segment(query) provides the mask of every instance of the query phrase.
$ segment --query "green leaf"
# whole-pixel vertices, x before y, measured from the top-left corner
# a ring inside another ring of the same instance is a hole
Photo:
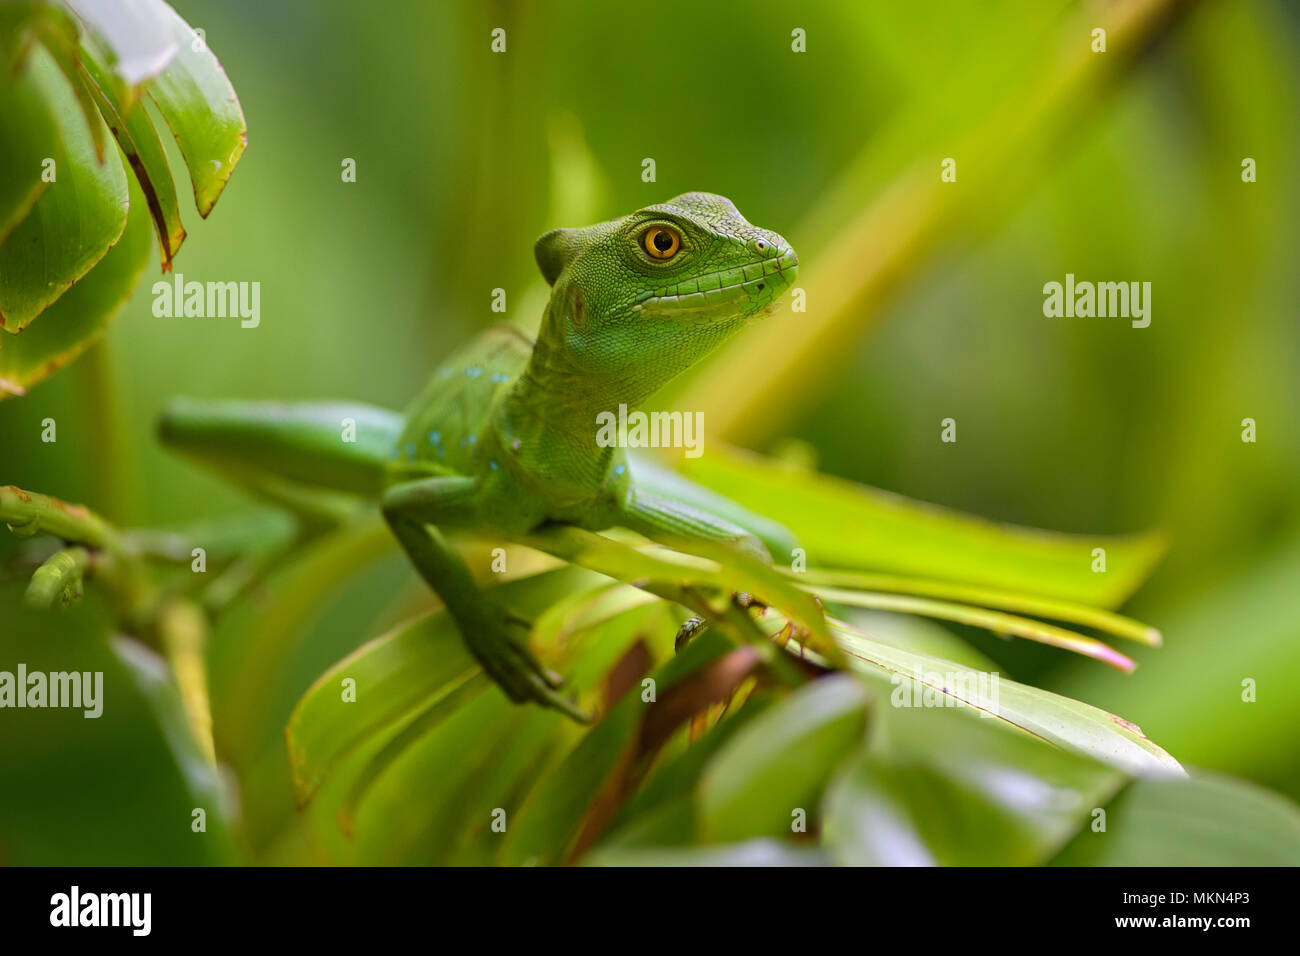
[[[1097,639],[1035,620],[984,608],[904,595],[850,591],[841,589],[819,588],[816,593],[829,602],[877,610],[914,614],[986,629],[994,633],[1020,637],[1071,651],[1100,661],[1130,673],[1136,666],[1134,661]]]
[[[0,244],[21,220],[49,184],[43,175],[45,160],[60,161],[63,153],[56,120],[43,83],[23,63],[31,46],[42,41],[71,83],[79,34],[75,22],[60,6],[32,0],[11,0],[0,5],[0,93],[5,105],[0,114],[0,202]],[[97,159],[102,162],[105,138],[93,104],[79,84],[72,83],[72,89],[90,130]]]
[[[933,695],[939,701],[949,701],[971,719],[982,719],[979,714],[992,715],[992,719],[1056,745],[1084,754],[1115,768],[1137,775],[1168,776],[1185,774],[1178,762],[1147,738],[1135,724],[1087,704],[951,662],[887,645],[834,620],[831,625],[841,646],[857,670],[870,678],[886,693]]]
[[[105,143],[106,139],[97,106],[79,69],[78,65],[81,54],[81,33],[74,19],[60,7],[52,4],[44,4],[35,32],[47,51],[54,59],[76,98],[92,138],[97,161],[104,162],[106,157]]]
[[[157,232],[162,253],[162,268],[164,272],[170,271],[173,257],[179,250],[186,235],[180,218],[178,197],[164,151],[152,121],[145,109],[128,109],[116,94],[110,76],[88,45],[82,52],[80,61],[85,73],[85,85],[102,113],[128,162],[142,191]]]
[[[1105,832],[1084,828],[1054,861],[1053,865],[1082,866],[1295,866],[1300,863],[1300,809],[1289,799],[1245,781],[1196,771],[1189,780],[1136,780],[1106,807]]]
[[[848,623],[858,632],[870,635],[872,639],[894,647],[956,662],[977,671],[993,671],[999,668],[998,663],[946,628],[928,619],[915,616],[848,608]]]
[[[1035,861],[1014,818],[994,802],[918,761],[888,761],[867,753],[857,757],[849,770],[828,793],[826,813],[826,838],[838,863],[861,866],[1030,865]]]
[[[299,805],[306,805],[339,759],[359,743],[422,707],[449,684],[458,683],[479,671],[478,665],[465,649],[453,622],[442,613],[404,625],[367,643],[320,676],[295,707],[286,730],[291,775]],[[344,700],[344,680],[355,681],[356,701]]]
[[[465,648],[454,622],[444,613],[436,613],[405,624],[364,645],[322,674],[296,705],[288,723],[286,735],[295,794],[300,804],[308,803],[339,760],[361,743],[404,719],[415,719],[435,704],[443,692],[472,678],[481,669]],[[577,569],[563,569],[502,585],[493,595],[521,613],[537,613],[555,594],[590,578]],[[355,680],[356,700],[351,703],[343,699],[343,680]],[[388,753],[389,763],[398,754]]]
[[[165,68],[148,86],[148,92],[164,117],[176,140],[189,170],[198,212],[205,219],[216,203],[246,146],[247,130],[243,113],[234,90],[219,62],[189,25],[161,0],[145,0],[169,26],[178,51]]]
[[[715,447],[708,455],[684,461],[682,470],[688,477],[791,529],[807,552],[810,565],[859,569],[985,586],[1104,607],[1118,606],[1148,575],[1165,548],[1161,538],[1154,534],[1123,536],[1067,535],[1001,524],[755,456]],[[1093,548],[1106,548],[1106,573],[1092,572]]]
[[[412,743],[381,777],[376,778],[364,802],[357,809],[355,824],[355,851],[359,860],[424,865],[452,863],[459,856],[484,865],[506,837],[492,825],[504,810],[507,829],[515,824],[515,808],[537,779],[542,763],[561,742],[572,737],[579,729],[556,712],[514,704],[500,694],[479,694],[448,716],[443,724]],[[326,789],[318,798],[321,812],[333,805],[334,794]],[[409,813],[413,793],[418,796],[420,812]],[[373,754],[366,765],[377,763]],[[349,803],[346,793],[340,807]]]
[[[382,748],[371,757],[353,780],[339,809],[338,816],[345,833],[351,834],[358,807],[376,781],[414,744],[431,733],[449,718],[461,711],[482,692],[492,686],[492,681],[476,666],[453,678],[406,720],[400,730],[388,740]]]
[[[811,682],[746,725],[716,756],[701,779],[699,791],[700,828],[704,837],[713,842],[733,842],[752,837],[791,834],[795,810],[803,810],[806,824],[812,825],[822,789],[835,770],[862,743],[867,721],[868,691],[856,676],[839,674]]]
[[[6,332],[19,332],[100,260],[121,235],[127,221],[128,187],[124,169],[114,158],[101,164],[96,160],[94,143],[74,94],[49,53],[42,46],[31,50],[25,69],[31,72],[50,98],[64,150],[57,160],[56,177],[0,247],[0,319]]]
[[[41,320],[27,327],[20,335],[0,336],[0,400],[7,394],[19,394],[73,360],[95,342],[128,299],[148,261],[151,232],[143,196],[132,182],[130,207],[127,224],[121,236],[96,267],[78,281],[43,313]]]
[[[1139,621],[1099,608],[1014,592],[940,581],[856,572],[819,571],[815,569],[801,573],[799,579],[805,587],[814,588],[821,587],[940,599],[971,606],[1016,612],[1093,628],[1151,646],[1162,646],[1162,637],[1159,631]]]
[[[11,80],[16,70],[20,57],[25,54],[27,46],[31,41],[34,27],[50,7],[39,0],[8,0],[0,5],[0,89]]]
[[[854,865],[1033,865],[1044,863],[1077,832],[1095,806],[1109,798],[1127,778],[1102,764],[984,720],[970,720],[943,708],[882,707],[878,710],[883,727],[870,752],[864,752],[826,789],[823,840],[836,862]]]
[[[41,83],[37,79],[30,65],[12,78],[6,70],[0,70],[0,94],[4,100],[4,108],[0,110],[0,189],[0,244],[25,216],[49,184],[42,180],[42,162],[48,158],[59,158],[62,154],[57,124]]]
[[[467,862],[481,865],[490,862],[505,837],[491,826],[501,810],[512,828],[519,808],[540,778],[552,754],[563,755],[582,735],[585,729],[546,709],[513,706],[500,693],[486,694],[448,715],[428,714],[433,730],[417,726],[427,720],[423,713],[366,762],[340,805],[343,823],[355,816],[358,842],[379,859],[422,864]],[[662,602],[626,601],[635,590],[605,585],[594,591],[577,591],[579,599],[563,598],[540,616],[534,626],[532,645],[552,651],[563,647],[561,667],[571,687],[584,694],[603,683],[617,660],[650,629],[662,630],[665,642],[670,642],[673,628]],[[419,792],[430,811],[419,820],[392,821],[393,814],[407,803],[411,792]],[[537,590],[546,581],[552,597],[586,572],[567,568],[563,573],[537,576]],[[466,753],[456,738],[468,738],[477,744]],[[517,597],[510,602],[519,611]]]

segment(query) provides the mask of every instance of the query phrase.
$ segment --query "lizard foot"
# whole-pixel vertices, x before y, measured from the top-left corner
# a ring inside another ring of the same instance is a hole
[[[574,701],[560,693],[564,677],[540,663],[527,647],[525,637],[512,635],[503,624],[474,629],[472,636],[466,635],[466,645],[487,673],[515,703],[531,702],[558,710],[580,723],[591,723],[595,718],[578,707]]]

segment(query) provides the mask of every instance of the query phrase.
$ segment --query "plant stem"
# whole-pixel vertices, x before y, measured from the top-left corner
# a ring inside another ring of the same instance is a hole
[[[171,600],[163,603],[158,612],[157,625],[161,645],[172,669],[188,723],[202,754],[211,766],[216,766],[205,652],[209,621],[199,606],[187,600]]]

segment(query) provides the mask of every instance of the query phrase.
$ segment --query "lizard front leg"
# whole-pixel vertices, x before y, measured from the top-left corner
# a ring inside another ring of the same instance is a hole
[[[522,641],[507,631],[507,615],[481,592],[466,565],[435,526],[454,526],[469,521],[479,488],[477,480],[467,477],[436,477],[399,484],[389,489],[382,498],[383,516],[419,573],[441,598],[471,653],[511,699],[517,702],[531,701],[560,710],[577,721],[588,722],[591,718],[557,691],[562,679],[537,661]]]

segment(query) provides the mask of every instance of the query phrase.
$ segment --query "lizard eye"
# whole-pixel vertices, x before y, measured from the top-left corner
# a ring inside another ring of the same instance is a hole
[[[641,238],[642,245],[645,251],[652,259],[663,261],[671,259],[680,249],[681,241],[679,233],[670,227],[662,226],[652,226],[643,232]]]

